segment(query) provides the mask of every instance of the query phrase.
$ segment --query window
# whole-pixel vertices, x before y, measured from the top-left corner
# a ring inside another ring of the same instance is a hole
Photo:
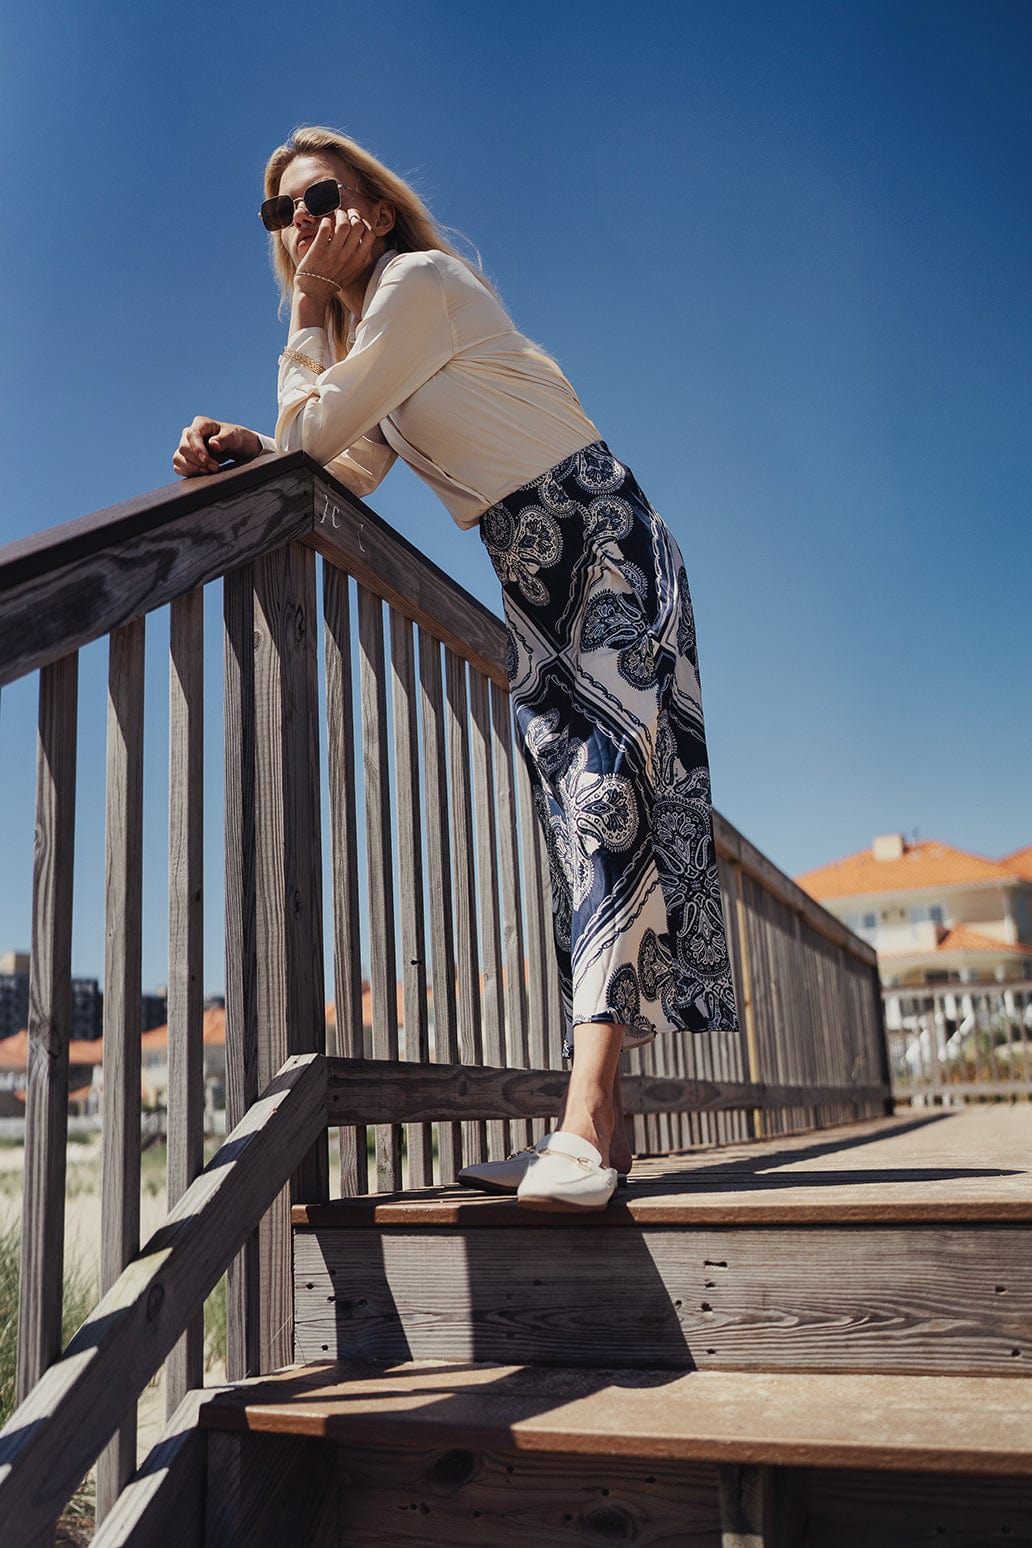
[[[862,923],[861,928],[868,930],[876,928],[877,924],[877,916],[873,913],[865,913],[862,917]]]
[[[941,904],[914,906],[910,911],[910,919],[912,923],[932,922],[940,924],[944,923],[944,910]]]

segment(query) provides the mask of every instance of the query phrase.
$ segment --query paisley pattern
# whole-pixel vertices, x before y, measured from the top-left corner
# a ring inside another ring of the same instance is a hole
[[[663,1030],[738,1030],[713,836],[709,776],[692,608],[685,567],[675,541],[626,468],[599,441],[485,511],[480,532],[502,586],[508,634],[507,665],[520,745],[526,760],[547,850],[553,895],[554,933],[567,1020],[566,1054],[572,1053],[573,1027],[584,1021],[610,1020],[625,1025],[624,1047],[640,1046]]]

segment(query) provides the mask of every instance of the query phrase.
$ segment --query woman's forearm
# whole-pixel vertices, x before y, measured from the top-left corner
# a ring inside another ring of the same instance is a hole
[[[295,286],[292,299],[290,323],[290,333],[292,334],[300,329],[312,327],[325,328],[327,319],[327,303],[306,294],[299,288]]]

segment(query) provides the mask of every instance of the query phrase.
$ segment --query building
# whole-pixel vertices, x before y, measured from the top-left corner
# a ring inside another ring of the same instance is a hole
[[[0,1039],[5,1039],[16,1034],[27,1025],[29,998],[29,957],[27,953],[8,951],[0,953]]]
[[[87,1041],[99,1039],[102,1035],[103,1023],[103,995],[95,978],[73,978],[71,982],[72,1007],[71,1012],[71,1035],[73,1039]]]
[[[798,885],[876,949],[883,986],[892,987],[1032,980],[1032,846],[995,861],[933,840],[908,843],[900,833],[876,836],[871,847],[795,878]]]
[[[0,1040],[12,1036],[27,1028],[29,1008],[30,959],[29,953],[7,951],[0,954]],[[103,1028],[103,993],[96,978],[73,977],[71,981],[71,1014],[70,1037],[73,1042],[101,1039]],[[162,985],[154,993],[141,995],[141,1031],[146,1031],[167,1023],[167,992]]]
[[[202,1034],[203,1044],[203,1072],[206,1112],[210,1114],[225,1107],[226,1054],[225,1045],[225,1008],[209,1007],[204,1010]],[[141,1037],[141,1094],[144,1107],[166,1109],[168,1101],[169,1067],[169,1030],[167,1024],[144,1031]]]

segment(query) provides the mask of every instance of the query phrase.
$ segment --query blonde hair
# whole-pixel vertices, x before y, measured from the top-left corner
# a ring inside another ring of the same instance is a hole
[[[353,139],[323,126],[301,126],[293,131],[287,141],[273,152],[266,165],[264,182],[266,198],[277,196],[282,176],[291,162],[299,156],[323,154],[337,158],[348,175],[349,185],[374,203],[385,202],[393,208],[396,220],[388,238],[390,247],[400,252],[440,250],[460,260],[490,289],[480,269],[455,249],[414,189]],[[270,235],[272,264],[280,284],[282,303],[289,306],[295,269],[278,234]],[[330,304],[330,343],[338,360],[348,352],[349,313],[338,295]]]

